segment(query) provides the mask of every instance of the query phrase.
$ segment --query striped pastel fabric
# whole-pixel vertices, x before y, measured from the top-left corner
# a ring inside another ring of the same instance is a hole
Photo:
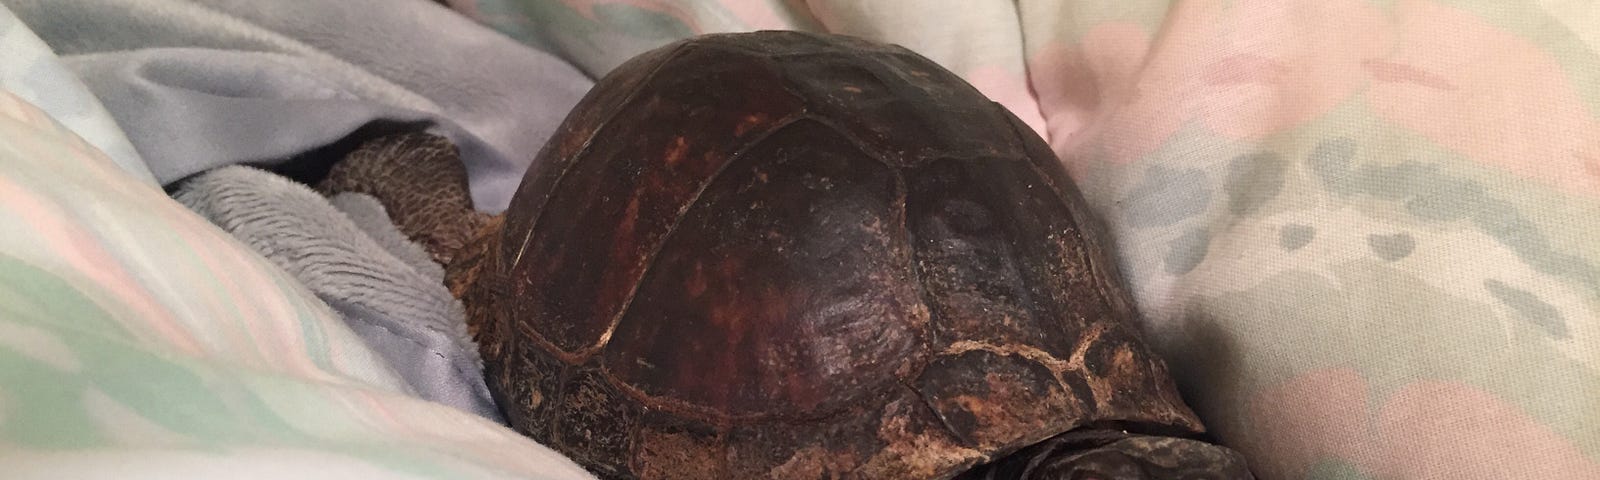
[[[127,172],[36,107],[0,89],[0,478],[589,478],[571,462],[509,430],[465,412],[411,397],[397,378],[330,310],[289,276],[167,197],[160,189]]]
[[[939,0],[449,0],[455,8],[530,44],[562,54],[597,77],[637,52],[697,33],[779,28],[847,33],[901,44],[944,64],[1025,120],[1049,140],[1108,224],[1151,331],[1192,403],[1224,441],[1244,451],[1265,479],[1600,479],[1600,8],[1588,1],[1354,0]]]

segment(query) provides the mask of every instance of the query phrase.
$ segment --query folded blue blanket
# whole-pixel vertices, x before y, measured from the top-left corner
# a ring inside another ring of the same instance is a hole
[[[288,272],[342,316],[345,323],[407,382],[417,396],[503,421],[484,383],[477,348],[467,334],[462,306],[443,286],[443,270],[395,228],[377,200],[358,194],[342,194],[329,201],[308,187],[269,172],[242,166],[229,166],[210,171],[180,183],[173,197]]]
[[[335,142],[376,121],[427,122],[458,146],[468,167],[475,207],[493,213],[504,209],[537,150],[593,82],[565,61],[525,46],[428,0],[345,0],[334,2],[232,0],[0,0],[66,61],[110,111],[162,185],[229,163],[272,165]]]

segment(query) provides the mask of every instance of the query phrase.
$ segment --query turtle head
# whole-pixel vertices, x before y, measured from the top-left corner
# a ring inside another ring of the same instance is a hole
[[[349,193],[370,195],[382,205],[398,229],[421,246],[441,265],[446,265],[481,232],[491,216],[474,210],[468,185],[467,171],[454,144],[445,137],[417,131],[407,131],[374,137],[363,142],[357,148],[335,163],[317,188],[326,195]]]
[[[489,252],[499,238],[501,218],[476,211],[471,199],[466,168],[455,145],[445,137],[418,131],[407,131],[378,136],[364,141],[354,150],[332,165],[327,175],[318,185],[319,190],[329,196],[348,193],[370,195],[382,205],[397,229],[426,250],[431,258],[445,268],[444,283],[456,297],[461,298],[478,278]],[[469,316],[469,331],[475,330],[474,317]]]
[[[1230,449],[1207,442],[1173,437],[1136,435],[1119,432],[1077,432],[1050,439],[967,473],[961,479],[1028,480],[1245,480],[1254,478],[1241,455]]]

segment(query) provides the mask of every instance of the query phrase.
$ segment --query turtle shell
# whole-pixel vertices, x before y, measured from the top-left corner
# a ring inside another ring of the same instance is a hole
[[[1198,433],[1201,425],[1179,398],[1163,364],[1143,342],[1132,324],[1135,313],[1074,186],[1047,145],[1020,121],[956,76],[910,50],[846,37],[783,31],[700,36],[645,53],[608,74],[572,112],[524,179],[466,302],[479,330],[490,386],[514,427],[607,478],[822,477],[934,478],[955,475],[968,467],[1087,424]]]

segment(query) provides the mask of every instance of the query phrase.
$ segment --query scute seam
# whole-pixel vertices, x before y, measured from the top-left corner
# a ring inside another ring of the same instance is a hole
[[[974,443],[959,432],[938,409],[927,395],[913,385],[903,380],[898,383],[904,387],[911,391],[921,402],[921,406],[928,408],[932,414],[934,418],[938,419],[945,432],[964,446],[970,447]]]
[[[746,415],[729,415],[668,397],[660,396],[652,396],[615,377],[610,371],[601,366],[595,370],[596,374],[614,386],[622,393],[640,403],[644,408],[666,413],[707,424],[722,431],[736,426],[751,425],[764,422],[769,423],[810,424],[826,422],[834,418],[860,411],[861,408],[848,407],[814,416],[786,416],[769,413]],[[881,407],[889,401],[885,394],[877,397],[868,397],[859,404],[876,408]]]
[[[534,218],[530,220],[529,226],[520,241],[518,249],[506,271],[515,270],[520,263],[533,235],[543,218],[549,202],[564,183],[570,172],[583,156],[589,153],[597,136],[610,125],[617,116],[628,109],[622,108],[632,103],[646,84],[677,57],[683,55],[689,44],[680,43],[645,74],[614,110],[598,123],[599,127],[590,132],[577,152],[572,155],[571,160],[564,166],[551,186],[548,193],[537,209]],[[555,148],[554,135],[544,148]],[[565,353],[558,348],[558,352]]]
[[[1103,302],[1115,306],[1119,303],[1119,298],[1111,292],[1108,281],[1121,281],[1107,279],[1117,277],[1120,272],[1114,265],[1105,265],[1106,262],[1115,262],[1113,249],[1103,244],[1091,234],[1100,229],[1094,218],[1078,218],[1062,186],[1057,184],[1050,175],[1042,170],[1029,156],[1025,134],[1020,131],[1020,121],[1008,112],[1003,112],[1024,156],[1024,162],[1042,184],[1047,186],[1067,213],[1066,220],[1070,222],[1072,238],[1080,245],[1085,246],[1079,250],[1078,260],[1081,264],[1089,266],[1096,291]],[[1138,325],[1132,325],[1135,336],[1141,334],[1142,330]],[[1060,159],[1051,151],[1052,159],[1059,163]],[[997,103],[993,103],[994,107],[1004,109]],[[1132,309],[1133,305],[1125,306]]]
[[[763,142],[772,135],[789,127],[804,118],[804,114],[791,114],[778,122],[771,128],[755,136],[735,150],[717,170],[703,180],[693,193],[676,212],[670,225],[651,249],[644,260],[643,267],[624,298],[620,307],[598,339],[595,344],[573,353],[577,364],[586,361],[605,347],[621,322],[631,310],[632,304],[643,282],[653,269],[661,251],[671,240],[689,211],[697,205],[705,190],[719,178],[732,165],[742,158],[747,151]],[[599,370],[606,370],[602,364]]]

